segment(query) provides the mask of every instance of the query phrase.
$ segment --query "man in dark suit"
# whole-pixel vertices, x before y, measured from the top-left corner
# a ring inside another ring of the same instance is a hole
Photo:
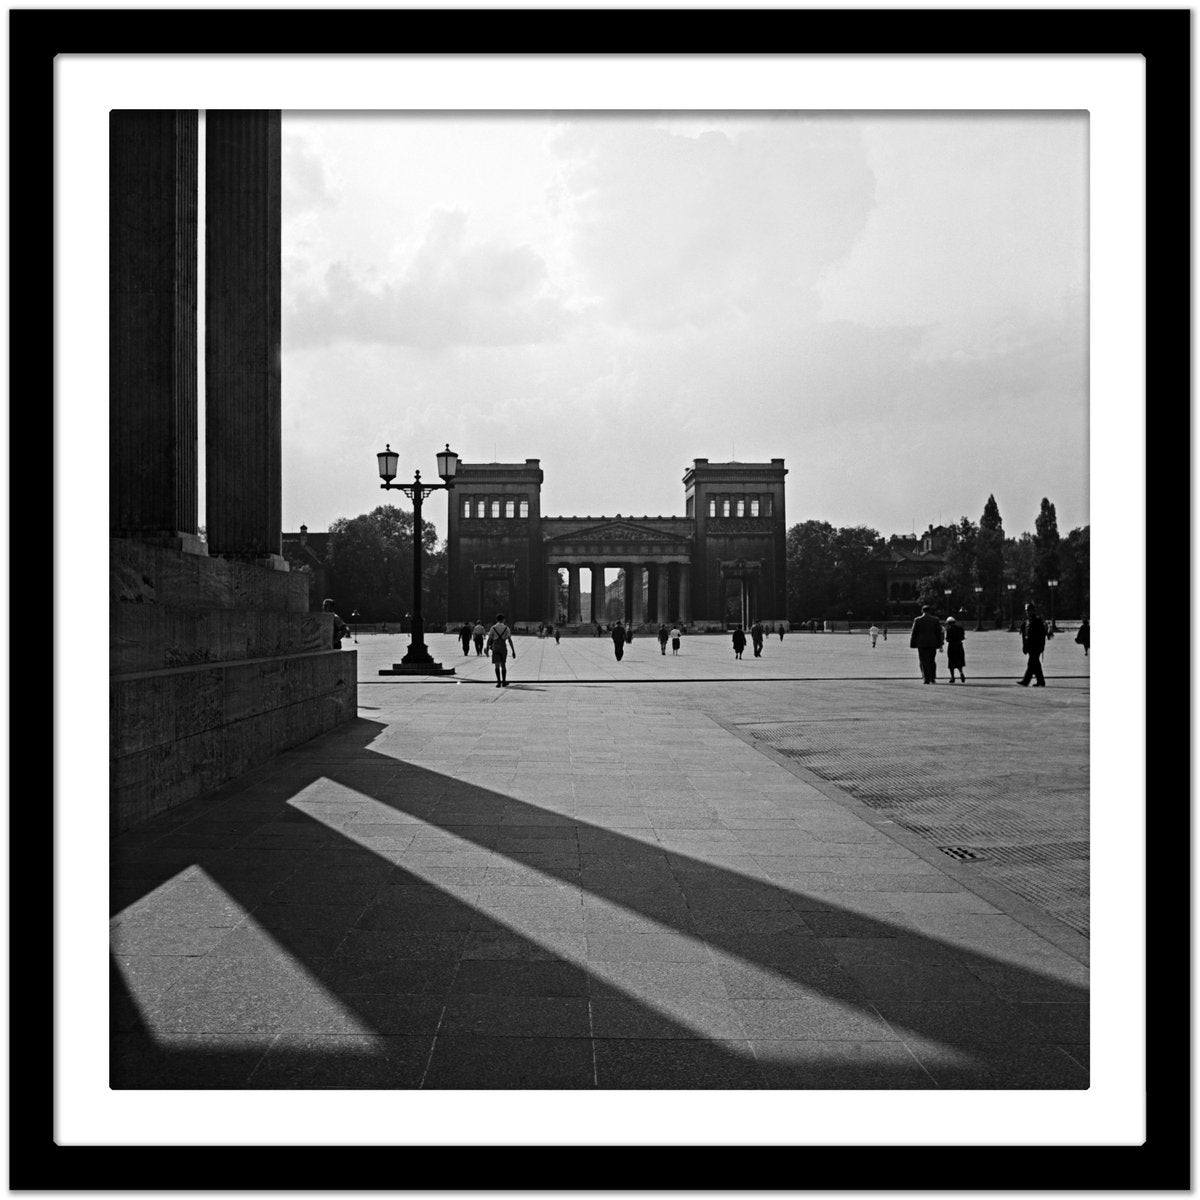
[[[917,649],[924,684],[934,684],[936,677],[936,656],[944,641],[944,635],[941,623],[933,616],[929,605],[922,605],[922,615],[914,620],[910,637],[910,648]]]
[[[1044,622],[1037,614],[1032,604],[1027,604],[1025,611],[1026,615],[1020,627],[1022,642],[1022,650],[1027,656],[1027,666],[1023,679],[1016,681],[1020,686],[1030,686],[1031,677],[1036,680],[1034,686],[1045,687],[1045,681],[1040,660],[1045,648],[1047,637],[1047,628]]]

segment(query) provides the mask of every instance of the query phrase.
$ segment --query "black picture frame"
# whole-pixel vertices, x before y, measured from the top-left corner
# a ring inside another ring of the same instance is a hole
[[[29,397],[54,357],[54,297],[48,250],[54,243],[54,59],[60,54],[248,53],[458,53],[622,53],[991,54],[1143,55],[1146,63],[1147,393],[1171,420],[1171,437],[1151,442],[1150,511],[1179,513],[1190,543],[1187,499],[1189,415],[1164,402],[1189,382],[1190,14],[1187,10],[814,10],[720,11],[28,10],[10,11],[10,433],[13,451],[53,440],[55,408]],[[18,778],[16,753],[11,764],[10,1188],[17,1190],[243,1190],[253,1169],[270,1190],[642,1190],[653,1178],[672,1190],[1187,1190],[1190,1186],[1189,963],[1190,906],[1186,860],[1159,860],[1156,847],[1187,841],[1187,804],[1165,783],[1186,765],[1161,692],[1149,701],[1146,721],[1150,919],[1147,928],[1147,1141],[1141,1146],[940,1146],[888,1146],[835,1147],[623,1147],[618,1155],[568,1147],[502,1147],[233,1146],[198,1148],[131,1145],[118,1147],[56,1145],[53,1139],[53,908],[46,888],[54,880],[54,808]],[[34,745],[46,723],[40,688],[18,690],[13,671],[11,747]],[[23,519],[11,476],[12,563],[47,563],[52,588],[60,588],[42,535]],[[1148,655],[1150,637],[1160,637],[1145,614],[1133,613],[1128,634],[1132,652]],[[29,597],[12,596],[13,647],[28,639]],[[1189,649],[1185,621],[1173,625],[1172,658]],[[51,753],[61,755],[70,730],[60,721]],[[1147,526],[1151,547],[1164,549],[1165,530]],[[1179,521],[1173,521],[1171,561],[1178,563]]]

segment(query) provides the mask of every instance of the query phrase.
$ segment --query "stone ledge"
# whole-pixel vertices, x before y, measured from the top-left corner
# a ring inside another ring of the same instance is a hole
[[[333,614],[221,609],[180,608],[158,604],[119,603],[112,606],[110,617],[110,674],[118,676],[191,666],[322,651],[332,648]]]
[[[162,605],[183,609],[233,609],[303,613],[309,610],[309,589],[312,577],[309,573],[274,570],[256,563],[193,554],[123,538],[111,538],[110,543],[110,602],[114,608],[121,603]]]
[[[110,753],[115,760],[225,726],[319,695],[356,686],[357,656],[354,651],[330,650],[295,655],[192,666],[113,677],[110,683]]]
[[[126,730],[124,751],[111,757],[110,823],[114,835],[179,804],[196,799],[284,751],[357,717],[355,653],[331,651],[294,659],[260,675],[265,685],[256,689],[249,677],[229,679],[247,665],[201,668],[143,676],[113,687],[113,731]]]

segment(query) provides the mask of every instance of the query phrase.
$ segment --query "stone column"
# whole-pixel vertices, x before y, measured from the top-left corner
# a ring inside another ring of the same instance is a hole
[[[568,564],[568,623],[577,624],[582,620],[580,606],[580,567],[576,564]]]
[[[280,405],[281,165],[279,110],[209,110],[206,116],[206,402],[207,532],[210,553],[260,560],[287,570],[281,554],[281,420]]]
[[[636,565],[629,569],[632,577],[631,587],[632,591],[632,605],[631,618],[635,626],[639,626],[645,622],[645,609],[643,593],[644,573],[644,566]]]
[[[558,600],[560,581],[557,565],[550,565],[547,570],[546,614],[545,621],[556,625],[558,621]]]
[[[593,624],[602,623],[604,608],[604,567],[592,565],[591,570],[592,577],[591,600],[591,619]]]
[[[623,572],[623,619],[627,625],[632,624],[632,602],[633,598],[632,587],[632,567],[628,564],[624,564],[621,568]]]
[[[684,623],[690,623],[691,619],[690,580],[691,568],[690,564],[680,564],[678,577],[679,589],[679,620]]]
[[[195,553],[206,552],[197,535],[198,450],[197,383],[198,112],[194,110],[115,110],[110,113],[109,277],[110,531],[113,535],[163,540]]]
[[[669,613],[669,599],[670,563],[661,563],[655,565],[655,572],[657,579],[657,618],[660,623],[666,623],[670,620]]]

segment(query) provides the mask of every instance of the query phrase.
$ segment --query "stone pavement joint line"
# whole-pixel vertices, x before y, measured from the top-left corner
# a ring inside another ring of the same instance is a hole
[[[765,678],[752,690],[716,684],[679,693],[671,673],[731,673],[723,639],[688,638],[688,665],[637,638],[626,658],[651,685],[539,688],[535,665],[578,676],[599,670],[601,641],[519,639],[510,689],[410,682],[360,688],[360,720],[291,751],[221,790],[127,833],[112,843],[112,1086],[119,1088],[1079,1089],[1088,1087],[1088,973],[1059,914],[1079,910],[1073,892],[1014,901],[1006,887],[966,887],[961,876],[984,865],[955,863],[881,809],[862,806],[838,780],[855,771],[854,739],[891,737],[887,753],[908,770],[927,829],[947,746],[1002,759],[1010,771],[953,816],[957,827],[1002,832],[993,848],[1035,846],[1039,832],[1009,756],[1041,737],[1050,711],[1057,744],[1033,767],[1042,808],[1056,812],[1055,842],[1086,851],[1087,686],[1064,687],[1048,660],[1048,690],[912,687],[898,706],[899,675],[915,668],[915,654],[891,652],[878,681],[846,683],[851,657],[871,653],[867,639],[792,636],[771,648],[783,676],[818,656],[829,678],[807,683]],[[756,734],[777,727],[804,741],[821,724],[818,759],[789,760]],[[380,638],[359,658],[362,677],[402,653],[404,639]],[[435,656],[463,669],[438,637],[430,640]],[[482,658],[465,666],[483,682],[491,668]],[[973,746],[985,726],[996,741]],[[999,634],[995,655],[1012,651]]]

